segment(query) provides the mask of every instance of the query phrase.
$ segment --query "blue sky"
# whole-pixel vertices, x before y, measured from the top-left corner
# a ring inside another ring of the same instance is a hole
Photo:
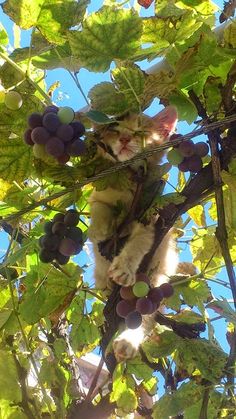
[[[80,109],[86,105],[86,103],[80,92],[75,85],[70,75],[64,69],[55,69],[57,70],[48,71],[46,78],[47,87],[59,80],[60,85],[56,91],[53,99],[59,106],[70,106],[76,110]],[[102,74],[98,73],[91,73],[84,69],[82,69],[79,74],[79,80],[86,95],[91,88],[96,84],[102,81],[109,81],[110,79],[109,73]],[[225,328],[223,320],[214,324],[217,334],[224,349],[228,351],[228,345],[225,340],[224,336],[220,337],[220,336]],[[13,38],[12,23],[8,17],[0,11],[0,20],[7,30],[10,35],[10,41],[13,45]],[[222,295],[226,298],[232,299],[230,291],[211,283],[211,286],[215,295],[220,296]],[[0,256],[3,254],[8,242],[6,234],[2,233],[0,235]],[[190,131],[194,128],[183,122],[178,123],[178,132],[185,133]],[[21,42],[21,46],[29,45],[30,31],[22,31]],[[89,11],[96,10],[100,7],[103,2],[96,0],[97,1],[92,1],[89,7]],[[158,112],[160,108],[156,99],[149,110],[151,115]],[[181,254],[181,259],[186,260],[190,260],[190,254],[186,245],[186,249]],[[91,280],[92,272],[92,267],[86,271],[86,278]],[[224,269],[219,276],[222,279],[228,280]],[[216,1],[215,3],[221,8],[223,8],[223,1]],[[84,256],[82,261],[80,256],[80,261],[81,265],[87,261]],[[176,174],[176,170],[171,179],[174,184]],[[145,68],[151,65],[147,63],[144,63],[143,68]],[[152,9],[143,12],[145,13],[150,13]],[[172,191],[169,187],[167,191]]]

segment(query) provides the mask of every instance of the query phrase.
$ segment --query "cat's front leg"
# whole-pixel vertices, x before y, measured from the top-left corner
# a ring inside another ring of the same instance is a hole
[[[114,258],[108,272],[108,275],[110,279],[118,284],[125,286],[129,286],[135,283],[135,276],[139,266],[144,256],[150,249],[153,243],[154,237],[154,227],[152,223],[146,226],[140,223],[136,222],[133,228],[130,236],[123,248],[120,254]]]
[[[104,240],[108,238],[112,235],[113,229],[113,222],[114,216],[113,218],[112,208],[108,205],[104,203],[100,202],[91,202],[91,224],[88,231],[88,235],[92,242],[99,242]]]
[[[131,359],[135,357],[138,351],[139,347],[143,341],[145,336],[145,332],[142,326],[141,326],[136,329],[127,329],[120,334],[113,342],[113,348],[115,357],[118,362],[126,361],[127,359]]]

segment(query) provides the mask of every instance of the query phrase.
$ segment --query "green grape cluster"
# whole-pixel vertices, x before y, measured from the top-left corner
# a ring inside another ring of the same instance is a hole
[[[59,164],[66,164],[70,159],[70,157],[77,157],[86,153],[86,147],[84,142],[81,138],[85,133],[85,127],[80,121],[74,121],[74,112],[72,108],[66,107],[59,108],[56,106],[52,105],[45,108],[43,114],[37,113],[32,113],[28,118],[28,124],[29,128],[24,132],[24,140],[27,145],[32,146],[35,157],[41,159],[51,156],[56,159]]]
[[[79,220],[79,213],[73,209],[69,209],[66,214],[58,213],[54,216],[53,220],[46,222],[44,226],[44,230],[45,234],[39,238],[39,244],[41,249],[39,255],[41,262],[45,263],[49,263],[55,260],[61,265],[63,265],[69,262],[70,256],[77,254],[82,250],[83,244],[83,234],[81,229],[77,227]]]
[[[141,325],[142,321],[142,315],[149,315],[154,313],[158,309],[162,302],[163,298],[167,298],[173,295],[174,290],[172,285],[168,283],[164,283],[158,287],[151,288],[149,278],[144,273],[140,273],[136,275],[136,280],[135,285],[126,287],[121,287],[120,292],[121,299],[116,307],[116,311],[119,316],[120,317],[125,319],[126,326],[131,329],[136,329]]]

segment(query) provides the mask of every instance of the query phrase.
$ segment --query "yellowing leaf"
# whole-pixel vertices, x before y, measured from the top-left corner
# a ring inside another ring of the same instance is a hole
[[[110,65],[113,60],[122,60],[129,59],[134,55],[138,48],[142,29],[142,20],[134,10],[130,9],[119,9],[105,6],[97,12],[90,15],[83,23],[83,27],[82,31],[72,31],[68,32],[68,37],[73,54],[80,58],[82,65],[93,71],[104,71],[108,70]]]
[[[188,210],[188,213],[197,226],[199,226],[201,227],[206,225],[206,221],[205,216],[204,209],[202,205],[198,205],[192,208],[193,209]]]
[[[0,147],[1,151],[0,156],[0,178],[9,182],[15,180],[19,182],[26,179],[29,175],[32,169],[32,154],[30,148],[26,146],[22,139],[15,138],[13,139],[0,139]]]

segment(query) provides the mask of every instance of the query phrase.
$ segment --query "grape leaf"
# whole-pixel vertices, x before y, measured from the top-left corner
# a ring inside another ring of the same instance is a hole
[[[11,353],[4,350],[0,350],[0,374],[1,378],[0,383],[0,389],[1,399],[9,400],[13,402],[21,402],[21,392],[20,387],[16,379],[18,375],[15,363],[13,357]]]
[[[159,334],[155,337],[152,339],[146,341],[142,344],[142,348],[145,353],[145,354],[150,362],[156,362],[160,356],[161,357],[167,356],[174,352],[177,347],[178,347],[180,340],[180,339],[174,332],[170,331],[163,331],[165,332]]]
[[[184,411],[188,407],[193,405],[201,399],[203,395],[204,388],[198,385],[193,382],[189,382],[181,385],[179,389],[170,395],[168,394],[161,397],[155,404],[153,410],[153,419],[169,419],[170,416],[175,416]]]
[[[118,407],[124,412],[127,413],[131,412],[137,408],[137,398],[134,391],[134,381],[132,377],[124,373],[124,369],[121,363],[116,366],[113,375],[113,384],[112,391],[110,397],[110,402],[116,402]]]
[[[211,391],[209,395],[209,397],[207,409],[207,419],[215,419],[217,416],[221,408],[223,399],[223,395],[215,391]],[[184,414],[184,418],[187,419],[199,419],[202,406],[202,400],[200,400],[200,401],[193,405],[185,409]]]
[[[196,119],[198,114],[195,106],[192,102],[187,95],[180,91],[176,92],[170,95],[169,98],[170,104],[176,106],[176,107],[178,111],[178,116],[179,120],[184,120],[188,122],[190,124]]]
[[[215,344],[204,339],[185,339],[179,342],[179,346],[175,354],[175,360],[176,364],[180,363],[181,365],[185,365],[185,367],[191,375],[196,369],[199,370],[203,378],[214,383],[218,381],[221,376],[227,360],[227,356],[220,347]]]
[[[56,0],[36,0],[33,2],[30,0],[23,0],[19,2],[16,0],[6,0],[2,5],[4,12],[10,16],[12,20],[16,22],[22,29],[29,29],[34,26],[38,27],[38,28],[42,34],[49,42],[59,44],[64,44],[66,37],[66,30],[80,23],[86,10],[88,4],[88,0],[81,0],[78,2],[71,0],[64,0],[63,2],[59,2]]]
[[[134,66],[133,67],[119,67],[112,70],[112,74],[115,84],[119,87],[119,91],[123,93],[129,105],[129,110],[140,112],[141,104],[144,105],[143,98],[144,84],[145,79],[144,74],[138,67]]]
[[[189,216],[190,216],[197,226],[203,227],[201,226],[206,226],[206,222],[204,208],[202,205],[197,205],[195,206],[189,210],[188,211]]]
[[[88,96],[91,101],[92,107],[94,109],[98,109],[99,111],[109,115],[118,115],[122,114],[127,111],[129,106],[124,94],[116,89],[113,83],[107,82],[103,82],[96,85],[89,91]]]
[[[81,64],[90,70],[97,72],[99,71],[104,72],[109,69],[110,65],[113,60],[122,60],[129,59],[137,50],[139,46],[139,41],[142,29],[142,21],[134,10],[122,9],[117,9],[113,7],[104,6],[97,12],[92,14],[82,22],[82,31],[68,31],[68,37],[72,51],[81,61]]]
[[[228,321],[234,323],[236,327],[236,314],[234,310],[231,307],[227,300],[223,298],[221,302],[221,300],[215,300],[209,303],[206,307],[211,309],[218,313]]]
[[[193,279],[185,283],[174,285],[174,295],[165,300],[165,304],[172,309],[179,310],[181,306],[181,300],[180,296],[182,296],[184,303],[189,305],[190,307],[195,306],[201,308],[203,303],[207,301],[211,296],[210,289],[205,281],[197,279]]]
[[[1,139],[0,142],[1,151],[0,158],[0,178],[9,182],[16,180],[18,182],[22,181],[28,177],[31,171],[32,161],[32,154],[30,148],[25,145],[22,140],[23,139],[14,138],[12,139]]]
[[[110,124],[115,121],[114,120],[109,118],[107,115],[99,111],[95,110],[91,110],[87,112],[86,111],[85,116],[94,122],[98,123],[99,124]]]
[[[150,379],[152,375],[153,371],[149,366],[142,361],[141,356],[136,356],[134,359],[130,360],[127,361],[127,372],[130,374],[134,374],[137,379],[140,380],[144,380],[146,381]]]
[[[0,24],[0,45],[5,47],[9,42],[8,36],[7,32],[1,22]]]
[[[14,406],[12,405],[12,401],[8,400],[0,399],[0,415],[1,419],[28,419],[28,418],[23,412],[19,406]]]

